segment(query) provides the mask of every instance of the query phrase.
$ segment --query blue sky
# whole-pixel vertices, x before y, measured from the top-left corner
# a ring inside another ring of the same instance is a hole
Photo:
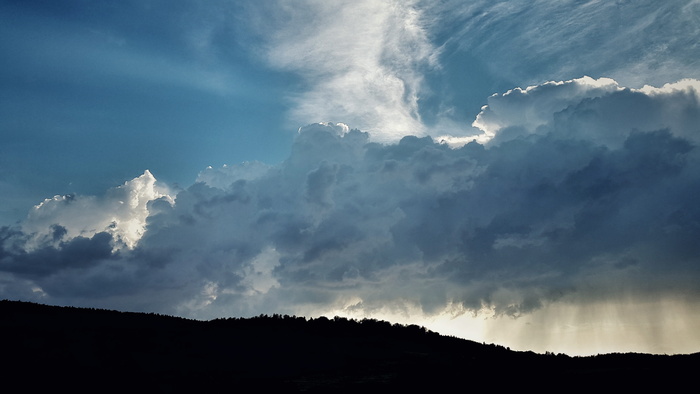
[[[697,192],[700,188],[700,129],[700,4],[696,1],[281,1],[0,1],[0,230],[0,297],[59,304],[158,312],[198,318],[269,313],[371,317],[422,324],[444,333],[525,349],[586,354],[609,351],[688,352],[700,350],[700,307]]]
[[[148,168],[168,182],[189,185],[203,167],[247,160],[281,161],[288,152],[294,130],[283,118],[288,106],[284,96],[295,89],[297,77],[288,73],[266,69],[234,31],[237,25],[236,4],[231,7],[232,20],[215,32],[216,10],[191,11],[195,4],[171,8],[164,3],[152,9],[141,2],[70,2],[3,2],[2,75],[3,184],[21,198],[2,210],[6,220],[25,216],[31,200],[69,193],[97,194],[128,179]],[[221,43],[197,42],[199,34],[221,34]]]

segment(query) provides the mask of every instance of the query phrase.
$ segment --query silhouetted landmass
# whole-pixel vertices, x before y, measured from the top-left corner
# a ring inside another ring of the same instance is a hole
[[[121,312],[86,308],[60,307],[14,301],[0,301],[0,328],[3,364],[1,376],[5,387],[16,387],[24,391],[68,389],[73,392],[246,392],[264,390],[279,392],[347,392],[393,390],[440,392],[466,392],[480,390],[524,389],[550,392],[554,391],[664,389],[694,387],[700,353],[688,355],[612,354],[585,357],[512,351],[506,348],[440,335],[415,325],[400,325],[372,319],[320,318],[313,319],[279,315],[199,321],[153,314]]]

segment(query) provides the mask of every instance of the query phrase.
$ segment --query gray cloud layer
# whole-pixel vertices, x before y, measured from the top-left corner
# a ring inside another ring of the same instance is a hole
[[[628,296],[658,297],[679,295],[698,298],[700,213],[696,200],[700,187],[698,81],[689,80],[660,88],[626,89],[609,80],[580,79],[517,90],[492,97],[476,123],[494,138],[483,144],[473,142],[456,149],[428,138],[407,136],[394,145],[371,142],[367,133],[334,124],[313,124],[300,130],[287,160],[272,168],[257,162],[203,171],[195,184],[171,197],[148,173],[99,197],[56,198],[38,206],[19,228],[2,228],[0,256],[0,293],[2,297],[163,312],[199,317],[280,312],[295,313],[344,309],[369,312],[377,308],[419,306],[426,315],[443,313],[447,308],[520,316],[562,299],[583,303]],[[124,243],[124,234],[139,238],[135,246]],[[132,211],[118,208],[131,201]]]

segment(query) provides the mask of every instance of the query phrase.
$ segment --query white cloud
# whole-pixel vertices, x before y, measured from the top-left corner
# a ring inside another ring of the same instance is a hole
[[[537,134],[541,135],[552,134],[559,137],[582,139],[612,147],[618,147],[634,131],[653,131],[668,128],[673,134],[695,142],[699,138],[693,125],[700,121],[697,105],[700,81],[687,79],[658,88],[647,86],[637,89],[623,88],[610,78],[593,79],[588,76],[576,79],[560,82],[548,82],[541,85],[512,89],[505,93],[492,95],[472,125],[482,130],[481,141],[493,144]]]
[[[259,17],[256,28],[263,33],[267,41],[266,57],[272,67],[297,73],[305,79],[308,88],[292,99],[294,105],[290,116],[295,123],[304,124],[311,120],[342,120],[372,133],[372,138],[378,141],[395,141],[405,134],[421,134],[425,132],[418,111],[418,95],[422,82],[421,68],[434,66],[437,49],[432,46],[422,23],[420,11],[413,2],[379,1],[348,1],[334,2],[316,1],[294,2],[279,1],[274,7],[257,12],[265,13],[265,18]],[[277,22],[270,32],[269,17]]]
[[[455,146],[473,139],[483,143],[491,137],[490,131],[480,135],[457,115],[465,110],[455,98],[485,93],[488,85],[501,86],[505,83],[537,86],[539,91],[549,88],[543,81],[554,78],[568,82],[569,90],[558,89],[559,94],[570,94],[573,103],[578,96],[615,88],[607,78],[574,78],[583,75],[607,75],[628,86],[641,87],[644,82],[663,84],[686,77],[700,78],[696,65],[698,46],[691,43],[698,32],[692,19],[699,9],[691,0],[659,5],[654,1],[633,2],[564,2],[548,0],[499,2],[485,1],[410,2],[380,1],[326,2],[309,0],[302,2],[277,1],[271,4],[247,8],[249,27],[261,40],[261,55],[273,69],[292,72],[302,77],[303,83],[297,92],[289,97],[292,104],[289,115],[293,125],[305,124],[311,121],[343,121],[369,133],[374,141],[395,142],[405,135],[431,135]],[[543,102],[539,113],[519,113],[529,119],[521,126],[536,127],[540,116],[552,114]],[[475,125],[482,129],[503,128],[490,122],[485,113]],[[510,100],[526,91],[510,91]],[[443,85],[425,78],[444,78]],[[431,118],[428,123],[423,118],[427,113]],[[495,111],[496,102],[489,105]]]
[[[150,213],[148,203],[161,198],[173,204],[167,187],[158,185],[154,176],[147,169],[144,174],[106,192],[103,197],[91,196],[58,195],[44,201],[33,208],[21,225],[22,231],[33,236],[30,245],[40,246],[46,239],[51,239],[55,242],[65,242],[79,236],[90,238],[99,232],[107,232],[113,236],[116,250],[122,247],[134,248],[145,231],[146,220]],[[56,228],[61,228],[57,234]]]
[[[488,103],[477,116],[472,125],[482,131],[487,141],[504,132],[516,133],[518,135],[526,135],[550,132],[546,126],[553,124],[555,114],[571,106],[579,103],[584,99],[593,99],[621,89],[614,80],[607,78],[595,79],[585,76],[574,80],[558,82],[548,82],[541,85],[513,89],[503,94],[495,94],[488,98]]]

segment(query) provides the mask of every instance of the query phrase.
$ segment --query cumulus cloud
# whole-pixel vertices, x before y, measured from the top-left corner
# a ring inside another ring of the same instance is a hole
[[[627,89],[608,79],[583,78],[564,82],[553,82],[492,96],[476,123],[494,137],[486,144],[473,142],[454,148],[428,137],[406,136],[393,145],[373,142],[367,133],[339,124],[313,124],[300,129],[287,161],[275,166],[251,163],[202,171],[197,182],[171,199],[149,172],[99,197],[59,197],[42,202],[18,228],[3,228],[0,267],[4,278],[16,278],[14,287],[1,287],[4,296],[33,293],[55,301],[111,304],[198,317],[268,313],[371,312],[388,309],[434,316],[444,313],[484,313],[503,316],[523,316],[559,302],[595,303],[630,295],[697,298],[699,211],[695,200],[700,187],[700,158],[696,152],[699,81],[688,80],[658,88]]]
[[[147,169],[143,175],[107,191],[104,196],[99,197],[93,196],[57,195],[40,203],[33,208],[21,225],[22,232],[32,236],[27,245],[30,249],[40,246],[48,240],[56,242],[69,241],[76,237],[92,238],[96,234],[105,232],[112,235],[116,248],[133,248],[145,231],[146,219],[150,214],[148,203],[161,198],[173,204],[173,200],[166,186],[158,185],[154,176]]]
[[[512,138],[513,134],[518,133],[527,135],[536,133],[552,123],[554,114],[558,113],[572,105],[577,104],[585,98],[593,99],[615,91],[621,89],[614,80],[605,78],[597,80],[589,77],[585,77],[563,82],[550,82],[540,85],[513,89],[503,94],[495,94],[488,98],[488,103],[477,116],[472,125],[484,133],[483,139],[485,143],[498,134],[499,139]]]
[[[569,81],[551,82],[541,85],[514,89],[502,94],[495,94],[488,98],[488,103],[477,116],[473,125],[482,131],[481,140],[495,145],[501,141],[537,134],[552,134],[562,138],[588,140],[610,147],[619,147],[628,137],[631,131],[653,131],[667,128],[677,136],[697,143],[698,137],[695,126],[700,119],[696,102],[700,85],[697,80],[684,80],[657,88],[646,85],[640,89],[621,88],[614,80],[606,78],[596,79],[583,77]]]

